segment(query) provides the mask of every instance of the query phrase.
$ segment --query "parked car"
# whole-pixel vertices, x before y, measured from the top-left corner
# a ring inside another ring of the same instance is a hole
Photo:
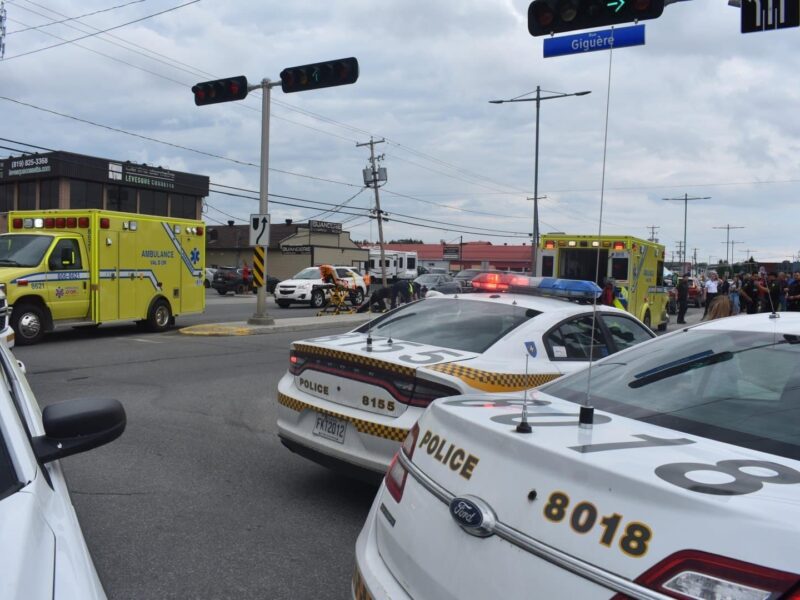
[[[585,600],[619,598],[703,600],[796,598],[800,577],[797,549],[800,539],[800,314],[789,311],[776,320],[765,314],[717,319],[642,343],[530,392],[526,402],[522,394],[473,394],[435,400],[412,428],[390,466],[357,542],[353,589],[354,598],[401,599],[571,598]],[[525,403],[530,434],[519,428]]]
[[[243,269],[234,267],[221,267],[215,270],[214,276],[211,285],[221,295],[225,295],[230,292],[238,292],[242,287],[244,283],[243,278]],[[267,275],[266,280],[266,289],[268,293],[274,293],[276,287],[280,280],[274,276]],[[251,270],[248,280],[248,289],[256,294],[257,290],[253,285],[253,276]]]
[[[399,444],[430,402],[437,398],[473,392],[512,392],[539,385],[584,367],[591,357],[605,356],[652,338],[655,334],[627,312],[602,305],[595,312],[591,305],[576,303],[563,297],[577,298],[577,291],[552,292],[558,297],[543,297],[534,289],[503,293],[474,293],[457,296],[437,296],[402,306],[352,331],[293,342],[287,372],[278,384],[277,426],[280,439],[290,450],[328,466],[334,466],[366,479],[385,472]]]
[[[307,267],[288,280],[281,281],[275,289],[276,304],[281,308],[288,308],[292,303],[307,304],[314,308],[321,308],[326,304],[330,296],[329,290],[324,289],[319,267]],[[361,305],[367,293],[367,287],[363,277],[350,267],[344,266],[334,266],[338,278],[348,284],[351,289],[350,300],[354,306]]]
[[[445,294],[457,294],[462,291],[460,284],[453,279],[449,274],[428,273],[418,277],[413,281],[428,290],[426,291],[436,291]]]
[[[703,306],[703,297],[702,288],[698,280],[693,277],[689,277],[688,280],[689,285],[688,292],[688,305],[699,307]],[[668,286],[669,301],[668,302],[668,312],[671,314],[677,314],[678,310],[677,301],[677,287]]]
[[[0,546],[3,556],[0,572],[0,588],[3,598],[71,600],[75,599],[100,600],[106,598],[73,508],[59,459],[95,448],[112,441],[122,434],[126,425],[125,408],[116,400],[88,398],[66,401],[49,405],[41,411],[26,379],[23,367],[4,344],[0,344],[0,375],[4,383],[0,387]]]
[[[503,271],[495,270],[471,269],[466,269],[457,273],[454,278],[460,285],[463,292],[469,292],[473,291],[472,286],[472,280],[481,273],[504,273]]]
[[[214,278],[214,275],[218,269],[214,268],[207,267],[205,269],[205,273],[204,286],[206,289],[210,288]]]

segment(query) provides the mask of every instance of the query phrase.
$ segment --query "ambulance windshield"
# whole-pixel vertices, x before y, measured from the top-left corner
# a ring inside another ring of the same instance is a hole
[[[41,264],[45,253],[50,246],[53,240],[52,236],[20,234],[13,235],[0,235],[0,267],[34,267]]]

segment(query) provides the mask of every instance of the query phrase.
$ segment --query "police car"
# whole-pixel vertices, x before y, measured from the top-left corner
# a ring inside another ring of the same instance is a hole
[[[58,459],[91,449],[113,440],[123,432],[126,421],[124,409],[116,400],[77,400],[48,405],[42,413],[25,378],[23,366],[15,360],[5,344],[0,344],[0,504],[0,546],[2,553],[0,564],[0,597],[31,600],[74,599],[101,599],[105,597],[75,513]]]
[[[277,427],[281,441],[291,450],[327,466],[350,467],[356,475],[383,474],[403,439],[427,406],[437,398],[472,392],[510,392],[540,385],[586,365],[593,351],[595,359],[652,338],[655,334],[628,313],[614,308],[571,302],[569,298],[593,302],[601,290],[592,282],[521,277],[512,275],[484,274],[472,284],[477,289],[498,292],[514,289],[516,293],[472,293],[461,296],[438,296],[400,307],[369,322],[350,332],[294,342],[291,346],[289,370],[278,383]]]
[[[435,401],[410,432],[388,471],[357,543],[353,595],[356,599],[456,599],[519,598],[764,600],[800,598],[800,369],[800,313],[781,313],[779,319],[763,314],[715,320],[681,330],[620,353],[524,395],[467,395]],[[530,434],[520,425],[524,411]]]

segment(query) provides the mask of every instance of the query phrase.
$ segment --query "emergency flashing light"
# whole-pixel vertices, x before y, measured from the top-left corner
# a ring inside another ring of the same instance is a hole
[[[204,228],[202,227],[196,227],[196,229],[197,235],[198,235],[202,236],[204,233]]]
[[[78,226],[81,228],[88,228],[89,226],[89,218],[87,217],[79,217],[78,220]]]
[[[66,227],[66,219],[62,217],[60,218],[56,218],[55,221],[55,227],[58,228],[62,229]]]
[[[20,218],[14,218],[12,222],[13,227],[18,229],[23,227],[23,220]]]
[[[44,227],[48,229],[51,229],[55,227],[55,219],[53,218],[45,218],[44,221]]]
[[[623,242],[615,241],[613,244],[613,250],[624,250],[625,248],[625,243]]]
[[[75,228],[77,225],[77,219],[74,217],[70,217],[66,218],[66,227],[69,228]]]
[[[533,295],[556,297],[580,301],[591,301],[599,297],[602,292],[601,288],[593,281],[564,279],[549,277],[532,277],[519,275],[511,273],[481,273],[472,280],[472,286],[476,291],[491,292],[510,292]]]
[[[551,240],[547,240],[544,245],[545,249],[554,249],[555,247],[555,242]]]
[[[600,245],[598,241],[592,241],[591,245],[593,246],[591,247],[599,247],[599,245]]]
[[[663,14],[665,0],[534,0],[528,7],[528,31],[533,36],[539,36],[578,30],[587,29],[658,18]]]
[[[197,84],[191,88],[194,95],[195,104],[199,106],[232,101],[242,100],[247,96],[248,90],[247,80],[245,76],[237,76],[224,79],[202,82]]]
[[[111,228],[110,227],[110,219],[105,217],[100,219],[100,228],[107,229]]]
[[[576,241],[572,240],[568,241],[568,246],[571,247],[575,247],[576,245]]]
[[[34,228],[43,228],[44,226],[44,220],[41,218],[36,218],[33,220],[33,224]]]
[[[358,60],[354,57],[340,59],[288,68],[283,69],[280,74],[282,92],[289,93],[310,90],[355,83],[359,75]]]

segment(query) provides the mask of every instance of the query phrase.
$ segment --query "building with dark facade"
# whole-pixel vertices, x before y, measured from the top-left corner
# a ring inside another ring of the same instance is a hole
[[[201,218],[203,198],[209,194],[209,177],[174,171],[144,164],[100,158],[60,151],[0,159],[0,229],[7,231],[7,213],[11,210],[80,209],[93,208],[162,216],[197,219]]]

